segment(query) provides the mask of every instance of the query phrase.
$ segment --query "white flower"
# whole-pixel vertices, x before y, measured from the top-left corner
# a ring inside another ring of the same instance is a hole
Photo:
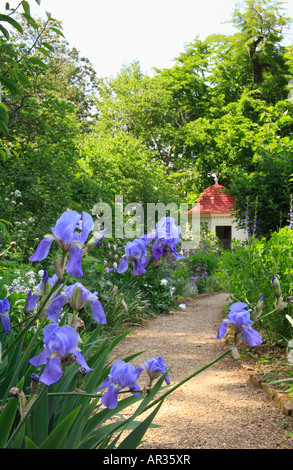
[[[34,271],[29,271],[27,272],[26,272],[25,276],[28,277],[34,277],[35,275]]]
[[[186,305],[184,304],[180,304],[179,307],[180,308],[184,310],[186,309]]]
[[[42,278],[44,274],[44,270],[40,270],[38,273],[38,275]]]
[[[166,286],[167,286],[168,282],[167,279],[162,279],[160,283],[161,285]]]
[[[14,193],[15,196],[20,197],[22,196],[21,192],[18,190],[17,189]]]
[[[173,295],[175,291],[175,287],[171,287],[170,290],[170,294]]]

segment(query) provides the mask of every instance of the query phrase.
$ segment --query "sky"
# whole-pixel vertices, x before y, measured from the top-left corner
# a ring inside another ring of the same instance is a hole
[[[165,68],[172,67],[174,60],[184,49],[184,45],[193,41],[198,35],[200,39],[205,39],[208,35],[220,33],[229,35],[235,33],[235,29],[227,22],[231,19],[233,10],[238,3],[234,0],[60,0],[41,0],[40,7],[35,0],[30,0],[32,16],[46,18],[46,10],[63,23],[63,32],[71,47],[75,47],[81,55],[89,59],[99,78],[115,75],[121,70],[122,65],[129,64],[135,60],[140,61],[142,73],[152,75],[152,67]],[[293,1],[284,4],[286,14],[293,18]],[[287,40],[293,44],[293,28]],[[6,2],[0,0],[1,13]],[[11,6],[16,2],[10,1]]]

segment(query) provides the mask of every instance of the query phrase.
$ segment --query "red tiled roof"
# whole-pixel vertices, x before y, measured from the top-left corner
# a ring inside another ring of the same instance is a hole
[[[231,206],[235,206],[235,201],[234,197],[228,194],[223,192],[224,186],[218,184],[214,184],[206,189],[201,195],[198,200],[198,202],[200,205],[200,214],[223,213],[228,213],[232,212]],[[187,213],[191,213],[195,211],[198,212],[195,205],[194,209],[192,209]]]

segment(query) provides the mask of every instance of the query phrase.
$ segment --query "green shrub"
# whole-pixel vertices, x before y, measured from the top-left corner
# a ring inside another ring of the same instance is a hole
[[[239,242],[234,242],[234,248],[230,251],[223,252],[219,260],[219,266],[215,273],[215,280],[219,283],[221,290],[229,293],[232,301],[242,301],[251,306],[256,305],[261,295],[264,295],[264,306],[267,310],[274,302],[274,291],[272,288],[272,279],[273,275],[277,276],[280,282],[282,290],[282,294],[285,300],[293,295],[292,268],[293,232],[289,227],[285,227],[274,233],[268,241],[264,238],[260,239],[252,238],[248,244],[244,246]],[[278,311],[262,320],[263,325],[267,330],[268,334],[272,341],[277,341],[288,340],[290,336],[289,324],[285,316],[286,314],[293,318],[292,306],[289,302],[287,306],[283,311]]]

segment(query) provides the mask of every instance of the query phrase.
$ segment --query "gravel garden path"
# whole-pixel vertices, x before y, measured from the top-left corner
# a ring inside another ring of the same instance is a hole
[[[266,397],[264,391],[253,386],[248,379],[248,374],[230,354],[180,387],[167,398],[156,417],[154,422],[163,426],[162,428],[148,429],[141,449],[293,449],[293,438],[288,437],[288,433],[292,431],[293,419],[282,414],[279,405]],[[227,349],[226,339],[214,340],[223,317],[222,308],[227,298],[227,294],[202,295],[186,305],[186,310],[176,311],[168,315],[162,315],[150,320],[147,325],[136,327],[114,351],[115,359],[120,359],[139,351],[145,351],[142,355],[130,362],[136,366],[142,361],[161,355],[168,367],[173,365],[169,376],[172,384],[177,383],[199,368],[213,360]]]

